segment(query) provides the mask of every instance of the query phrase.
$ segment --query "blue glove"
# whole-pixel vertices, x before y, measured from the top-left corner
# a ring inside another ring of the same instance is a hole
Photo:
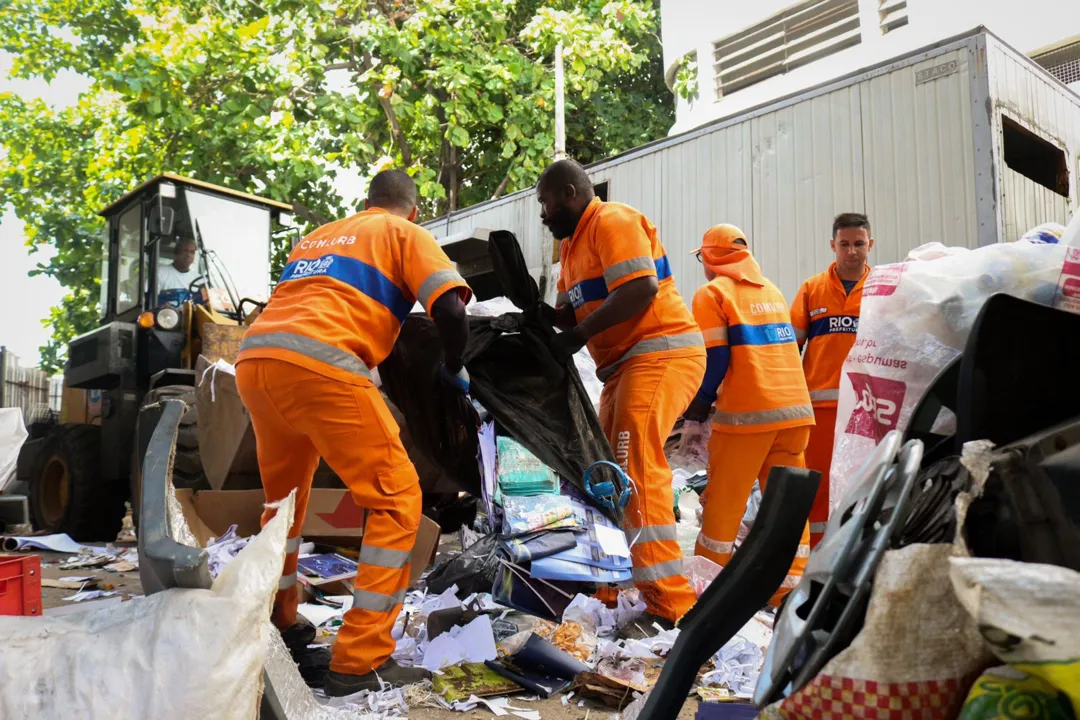
[[[463,366],[456,374],[449,371],[445,364],[440,365],[439,375],[440,381],[444,387],[451,391],[464,395],[468,395],[470,388],[470,378],[467,371]]]

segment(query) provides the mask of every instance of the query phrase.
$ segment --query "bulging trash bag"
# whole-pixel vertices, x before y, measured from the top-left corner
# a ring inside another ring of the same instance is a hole
[[[844,364],[840,387],[830,493],[834,508],[877,443],[891,430],[906,431],[914,408],[939,372],[962,353],[975,319],[986,300],[995,293],[1004,293],[1046,305],[1054,305],[1067,248],[1054,244],[1017,242],[992,245],[972,250],[933,243],[914,249],[904,262],[874,267],[865,284],[857,339]],[[955,430],[955,416],[944,410],[931,432],[947,436]]]
[[[492,231],[489,237],[489,256],[504,295],[521,310],[492,317],[469,317],[470,337],[464,360],[471,379],[471,394],[498,423],[501,432],[513,437],[546,465],[582,490],[585,469],[601,460],[614,462],[614,455],[601,428],[594,405],[574,363],[560,364],[553,356],[549,345],[555,332],[543,316],[544,309],[535,280],[529,275],[518,241],[510,231]],[[406,321],[393,351],[379,369],[385,391],[404,416],[416,443],[449,471],[467,476],[471,492],[479,497],[478,444],[476,422],[462,398],[440,390],[435,379],[443,356],[435,325],[424,315],[411,315]],[[599,508],[612,519],[621,523],[621,511]]]
[[[104,608],[60,617],[0,617],[0,718],[107,720],[122,718],[249,720],[258,716],[263,671],[271,641],[269,610],[280,580],[287,532],[293,517],[295,496],[289,495],[277,514],[216,578],[211,589],[172,589]]]

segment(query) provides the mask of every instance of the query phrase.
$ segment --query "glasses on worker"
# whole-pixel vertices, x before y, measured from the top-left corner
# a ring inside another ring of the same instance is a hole
[[[699,252],[698,254],[697,252],[696,258],[699,263],[703,264],[703,254]]]

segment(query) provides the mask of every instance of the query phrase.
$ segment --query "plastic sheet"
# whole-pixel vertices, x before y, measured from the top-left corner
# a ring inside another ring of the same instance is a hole
[[[1053,304],[1067,249],[1059,245],[1025,242],[996,244],[972,250],[933,243],[914,249],[905,262],[875,267],[866,281],[856,342],[844,363],[840,389],[830,494],[834,508],[877,443],[891,430],[906,431],[913,410],[938,372],[962,352],[975,318],[987,299],[994,293],[1005,293],[1046,305]],[[932,432],[949,435],[956,420],[947,410],[939,418]]]
[[[210,590],[173,589],[99,610],[52,618],[0,618],[0,672],[6,680],[0,688],[0,718],[79,718],[85,720],[124,718],[156,718],[160,720],[203,717],[225,720],[249,720],[258,715],[263,667],[266,661],[272,632],[267,610],[279,583],[287,531],[294,512],[294,496],[288,497],[271,523],[217,577]]]
[[[16,466],[19,452],[27,437],[27,433],[20,408],[0,408],[0,491],[6,490],[7,485],[14,480],[16,473]]]

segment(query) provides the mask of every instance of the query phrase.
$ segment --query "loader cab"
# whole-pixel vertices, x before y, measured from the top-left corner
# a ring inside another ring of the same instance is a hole
[[[18,476],[28,482],[31,514],[37,529],[66,533],[81,541],[114,539],[124,515],[124,501],[138,492],[142,455],[150,437],[139,428],[155,426],[154,411],[165,397],[193,398],[196,363],[201,354],[233,360],[245,327],[269,297],[271,252],[274,236],[293,234],[290,205],[168,173],[149,180],[98,213],[104,219],[99,326],[69,342],[64,384],[70,389],[92,391],[100,400],[100,409],[91,422],[58,424],[25,443],[18,462]],[[190,407],[182,424],[183,446],[176,453],[174,477],[177,487],[197,487],[205,481],[194,433],[198,414]]]

